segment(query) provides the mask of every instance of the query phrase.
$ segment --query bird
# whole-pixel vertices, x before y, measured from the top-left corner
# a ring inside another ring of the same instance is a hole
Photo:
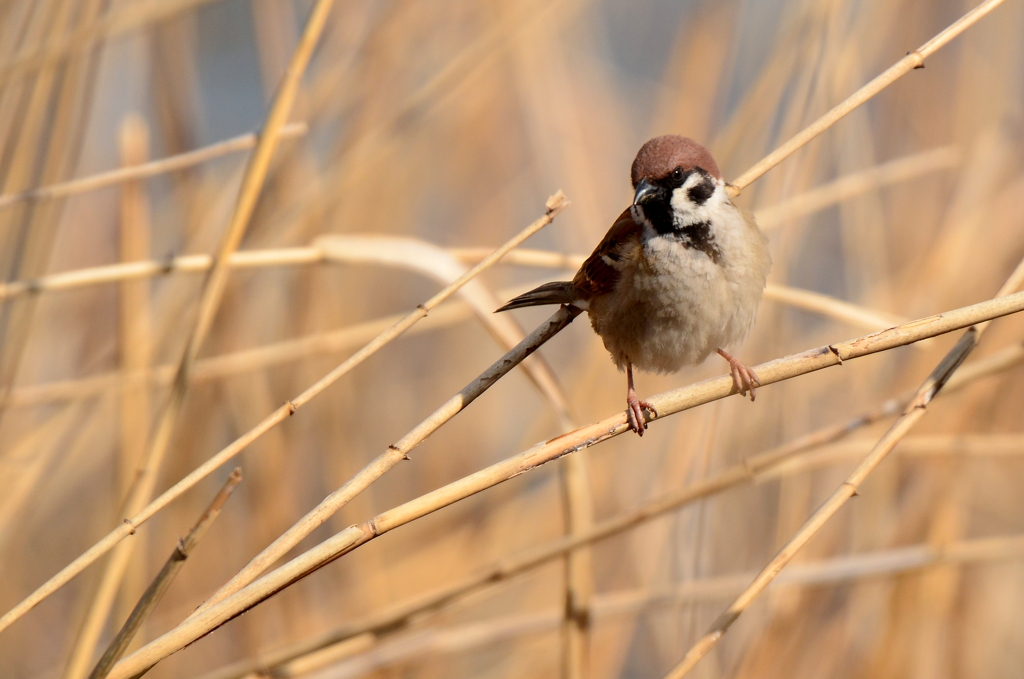
[[[634,385],[633,370],[666,374],[702,362],[714,351],[728,362],[736,391],[754,401],[759,379],[754,371],[725,350],[740,344],[752,328],[771,265],[767,239],[758,227],[752,214],[732,203],[727,184],[710,152],[696,141],[678,134],[651,138],[639,150],[630,168],[634,202],[622,212],[571,281],[548,282],[509,301],[495,312],[549,304],[570,305],[587,312],[592,326],[620,371],[627,372],[627,423],[641,437],[649,424],[643,410],[658,415],[649,402],[638,398]]]

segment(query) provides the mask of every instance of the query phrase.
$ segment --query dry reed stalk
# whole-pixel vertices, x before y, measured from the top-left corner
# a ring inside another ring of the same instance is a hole
[[[122,282],[119,303],[119,346],[121,357],[120,372],[125,375],[147,370],[152,362],[153,339],[152,334],[153,318],[148,280]],[[127,498],[133,480],[133,474],[145,452],[151,408],[149,384],[137,383],[120,393],[120,401],[117,498]],[[136,179],[124,183],[121,193],[120,259],[125,262],[149,259],[151,222],[148,198],[144,184]],[[130,115],[122,121],[120,132],[120,147],[122,165],[128,169],[144,164],[149,156],[149,128],[139,115]],[[118,619],[126,618],[132,607],[129,593],[141,591],[144,583],[141,564],[127,572],[121,600],[126,609],[119,612]]]
[[[249,224],[262,188],[270,169],[270,163],[279,141],[278,133],[287,121],[297,95],[301,79],[326,22],[334,0],[317,0],[272,102],[254,151],[246,166],[234,209],[203,287],[196,316],[189,333],[169,396],[161,409],[147,450],[130,489],[125,505],[125,515],[135,516],[150,502],[182,407],[193,364],[212,324],[225,290],[229,273],[227,260],[238,248]],[[134,543],[126,542],[117,549],[108,561],[72,654],[66,679],[81,679],[87,671],[90,657],[106,620],[133,551]]]
[[[10,129],[12,149],[8,151],[3,180],[3,191],[20,190],[38,181],[51,182],[65,178],[71,171],[81,147],[81,132],[90,102],[90,95],[78,96],[78,88],[89,86],[95,76],[97,55],[89,53],[86,57],[59,68],[55,65],[42,69],[38,77]],[[0,229],[5,241],[0,249],[0,271],[5,278],[34,277],[44,270],[50,258],[56,233],[57,217],[62,206],[53,204],[34,208],[26,206],[0,218]],[[23,356],[36,306],[32,300],[4,309],[2,353],[0,357],[0,389],[6,391],[12,384]],[[44,35],[61,34],[70,29],[76,19],[89,20],[102,8],[96,0],[87,0],[79,10],[79,17],[66,4],[55,7],[44,28]]]
[[[156,260],[136,261],[51,274],[26,281],[13,281],[0,285],[0,301],[28,294],[75,289],[80,287],[181,273],[205,273],[213,267],[213,257],[206,254],[179,255],[163,262]],[[266,250],[240,251],[232,253],[228,260],[228,266],[239,269],[319,263],[323,261],[323,252],[315,247],[296,247]]]
[[[763,230],[770,232],[792,223],[798,219],[851,199],[893,184],[910,180],[934,172],[956,168],[962,163],[962,155],[957,147],[950,145],[931,149],[918,153],[906,155],[861,171],[845,174],[830,182],[794,196],[777,204],[755,210],[758,223]]]
[[[766,451],[753,455],[707,479],[654,499],[635,509],[601,521],[589,529],[524,551],[478,569],[466,579],[370,615],[362,621],[347,624],[254,659],[233,664],[231,672],[213,674],[220,679],[233,679],[259,669],[273,666],[333,645],[362,638],[357,647],[366,650],[382,636],[404,629],[427,614],[439,611],[481,589],[499,584],[530,570],[540,567],[577,549],[625,532],[692,503],[736,487],[775,478],[781,474],[802,471],[802,462],[836,463],[835,455],[819,460],[819,449],[900,410],[914,394],[908,394],[888,401],[877,408],[841,424],[823,428]],[[991,376],[1024,361],[1024,350],[1016,345],[984,359],[969,364],[955,374],[938,396],[946,397],[982,378]],[[927,452],[930,443],[951,443],[960,449],[977,447],[991,454],[992,438],[1000,452],[1011,453],[1024,449],[1019,436],[983,437],[977,443],[962,437],[921,437],[921,445],[915,447],[913,438],[904,441],[900,453],[914,454],[917,447]],[[723,597],[741,589],[751,578],[731,575],[734,585]]]
[[[166,261],[136,261],[47,275],[31,280],[0,283],[0,301],[28,294],[74,289],[79,287],[165,275],[177,272],[205,272],[213,265],[210,255],[180,255]],[[386,251],[370,250],[350,253],[343,247],[332,247],[329,254],[324,245],[332,242],[361,244],[370,239],[383,243],[387,241],[387,236],[330,236],[318,239],[311,246],[234,252],[229,258],[228,267],[241,269],[314,264],[323,262],[329,258],[337,262],[367,261],[377,263],[395,262],[396,258]],[[904,317],[844,301],[821,293],[770,283],[764,291],[765,298],[818,314],[865,329],[880,329],[906,322]],[[582,263],[585,256],[524,249],[510,252],[505,259],[508,264],[548,268],[577,269]],[[452,254],[462,261],[476,263],[489,253],[485,248],[460,248],[451,250]],[[403,267],[416,262],[403,260],[399,262]],[[413,239],[403,239],[399,242],[407,242]]]
[[[768,284],[764,291],[764,299],[784,304],[788,306],[817,314],[864,329],[882,329],[905,323],[908,319],[898,315],[848,302],[817,292],[776,284]],[[925,346],[930,346],[930,342],[924,339]]]
[[[180,539],[174,550],[143,594],[89,675],[89,679],[104,679],[117,661],[123,654],[145,621],[164,595],[190,555],[216,519],[236,487],[242,480],[241,468],[235,468],[219,491],[184,539]]]
[[[546,213],[458,279],[402,318],[314,384],[266,417],[261,422],[223,449],[146,506],[137,514],[126,519],[122,525],[112,531],[0,618],[0,632],[7,627],[132,533],[140,525],[265,433],[285,420],[342,376],[426,316],[432,310],[530,236],[551,222],[569,203],[560,191],[547,200]]]
[[[24,77],[29,72],[49,66],[76,52],[91,48],[100,41],[117,36],[149,23],[156,22],[212,1],[208,0],[150,0],[126,6],[97,20],[87,20],[68,35],[58,35],[28,54],[20,54],[0,67],[0,86],[11,80]]]
[[[313,243],[322,249],[327,260],[338,262],[366,262],[395,265],[419,271],[446,283],[463,273],[463,266],[447,251],[415,239],[383,236],[338,236],[323,236]],[[592,587],[589,551],[581,550],[566,556],[565,592],[566,628],[564,632],[564,673],[570,677],[585,677],[586,671],[588,613],[587,605]],[[584,458],[576,458],[562,469],[563,512],[568,532],[576,533],[592,525],[592,499],[589,486],[589,472]],[[506,350],[510,350],[523,339],[523,334],[511,316],[492,313],[501,303],[478,279],[463,287],[461,293],[484,325]],[[549,365],[538,354],[523,361],[522,366],[530,378],[553,407],[562,432],[575,428],[566,397]],[[269,563],[275,554],[281,555],[337,509],[329,498],[313,511],[318,515],[318,520],[296,530],[295,537],[287,537],[274,552],[259,555],[260,563]],[[253,570],[214,595],[205,606],[251,582],[259,572]],[[407,454],[417,444],[400,442],[395,446]],[[503,370],[511,369],[515,364],[506,358],[502,360]],[[445,419],[436,419],[430,426],[434,428],[444,425]],[[463,389],[463,408],[471,401]],[[492,382],[490,376],[482,385],[485,389]],[[430,432],[429,428],[421,435],[424,439]]]
[[[939,547],[926,543],[795,564],[779,576],[773,587],[819,587],[845,584],[859,580],[901,575],[950,564],[973,564],[1024,557],[1024,535],[1008,535],[956,541]],[[324,634],[261,655],[260,659],[239,661],[202,675],[198,679],[241,679],[258,672],[278,678],[295,677],[368,653],[404,627],[388,627],[368,622],[363,624],[355,623],[347,627],[353,636],[346,637],[339,628],[336,640]],[[685,603],[714,601],[731,596],[745,585],[753,574],[743,573],[699,579],[657,589],[646,588],[595,594],[592,613],[597,621]],[[412,638],[444,647],[445,652],[463,651],[480,644],[556,628],[562,616],[561,610],[529,614],[538,623],[528,628],[512,622],[526,616],[511,616],[474,623],[422,630],[412,634]],[[424,647],[417,643],[412,649],[406,636],[373,652],[376,657],[387,656],[392,663],[400,659],[392,649],[402,647],[401,659],[422,656]],[[369,671],[363,661],[358,665],[361,671]],[[449,643],[437,641],[438,637],[453,640]]]
[[[110,675],[116,679],[135,675],[327,564],[385,533],[561,457],[598,444],[628,430],[625,413],[618,414],[553,439],[379,515],[362,524],[350,526],[223,600],[189,617],[186,621],[122,660]],[[767,385],[873,354],[1024,310],[1024,293],[1017,293],[918,320],[901,326],[848,341],[821,347],[756,366],[762,384]],[[647,398],[659,416],[652,421],[737,393],[730,376],[721,376]]]
[[[1014,457],[1024,454],[1024,437],[1017,434],[947,434],[943,435],[919,435],[906,437],[895,452],[902,457],[916,458],[935,457],[969,458]],[[786,475],[792,475],[824,466],[860,461],[877,441],[868,439],[858,439],[827,445],[808,455],[804,455],[773,467],[760,475],[759,480],[764,481]],[[942,393],[948,390],[948,384]]]
[[[594,594],[592,553],[584,546],[566,553],[564,561],[563,613],[562,618],[563,676],[569,679],[586,679],[590,674],[589,662],[592,616],[592,602]],[[593,499],[587,460],[584,456],[571,456],[560,469],[560,487],[562,498],[566,537],[571,538],[585,533],[593,527]]]
[[[342,486],[329,495],[255,557],[249,563],[205,601],[188,619],[199,618],[208,610],[253,582],[263,572],[366,488],[402,461],[410,459],[407,454],[466,407],[549,339],[562,330],[582,312],[580,308],[563,305],[545,322],[454,396],[443,404],[398,441],[390,446]]]
[[[7,482],[2,489],[0,505],[0,550],[16,526],[16,519],[23,511],[29,500],[39,494],[39,487],[61,452],[60,441],[81,418],[84,404],[70,404],[63,408],[58,409],[22,438],[6,446],[0,466],[0,478]]]
[[[233,352],[213,356],[197,360],[191,376],[192,382],[203,382],[293,362],[314,356],[336,353],[364,345],[402,320],[408,314],[396,314],[338,329]],[[115,371],[82,378],[43,383],[14,388],[0,403],[4,407],[26,407],[95,396],[105,391],[119,392],[136,384],[145,383],[155,387],[167,384],[174,378],[175,365],[166,364],[127,376]],[[430,313],[430,324],[413,326],[406,332],[413,334],[442,328],[465,320],[473,315],[474,308],[459,299],[439,306]],[[498,298],[509,299],[528,290],[526,285],[498,291]]]
[[[130,166],[13,193],[0,195],[0,209],[27,201],[36,201],[64,197],[128,182],[149,178],[192,167],[235,152],[253,148],[257,144],[259,133],[247,133],[193,150],[159,159],[136,163]],[[308,127],[306,123],[296,122],[284,125],[279,132],[280,139],[298,138],[306,134]]]
[[[1004,0],[985,0],[937,35],[896,63],[763,159],[732,182],[732,194],[736,195],[763,174],[854,110],[910,71],[924,67],[924,60],[933,54],[961,33],[1001,4]]]
[[[978,343],[991,319],[972,324],[929,375],[894,423],[846,479],[807,520],[760,572],[753,581],[712,624],[708,631],[694,644],[679,663],[666,675],[666,679],[681,679],[713,648],[729,628],[802,548],[835,514],[848,500],[857,494],[859,488],[871,473],[926,413],[930,402],[938,394]],[[993,301],[1015,297],[1024,293],[1011,294],[1024,280],[1024,261],[1023,259],[998,292]]]

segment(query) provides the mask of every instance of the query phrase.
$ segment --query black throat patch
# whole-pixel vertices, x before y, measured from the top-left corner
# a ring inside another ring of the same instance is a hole
[[[704,206],[716,190],[715,180],[705,171],[697,166],[678,177],[670,175],[655,182],[659,188],[658,197],[644,201],[641,210],[659,236],[675,240],[688,249],[693,249],[706,254],[716,265],[723,261],[722,253],[717,245],[709,220],[679,225],[671,204],[672,193],[686,182],[688,177],[695,173],[700,175],[701,180],[686,190],[686,198],[696,206]]]
[[[655,229],[659,236],[669,238],[680,242],[684,247],[702,252],[718,265],[722,262],[722,254],[715,240],[710,221],[703,221],[677,226],[673,217],[672,211],[666,202],[657,201],[649,203],[643,206],[644,215]]]
[[[675,228],[672,233],[667,235],[679,241],[685,248],[697,250],[705,254],[716,264],[721,264],[722,254],[715,241],[710,222],[702,221]]]

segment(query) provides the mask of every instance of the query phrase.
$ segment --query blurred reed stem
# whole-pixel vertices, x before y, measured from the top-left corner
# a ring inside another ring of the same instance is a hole
[[[366,488],[402,461],[410,459],[407,455],[424,440],[460,412],[549,339],[566,327],[582,310],[576,307],[563,306],[544,323],[453,397],[443,404],[398,441],[391,445],[342,486],[330,494],[320,503],[274,541],[193,612],[189,619],[199,618],[208,610],[253,582],[256,578]]]
[[[120,373],[125,376],[148,370],[152,362],[153,340],[153,314],[148,280],[123,281],[120,293],[119,325]],[[151,413],[150,384],[137,383],[120,392],[118,471],[117,498],[127,498],[134,479],[134,474],[145,451]],[[150,258],[151,224],[149,202],[144,183],[135,180],[125,182],[121,191],[120,250],[121,260],[127,262],[144,260]],[[130,115],[122,121],[120,132],[120,148],[122,165],[129,169],[147,162],[149,153],[149,128],[139,115]],[[132,607],[130,596],[143,588],[142,564],[137,562],[126,574],[118,619],[126,618]],[[145,537],[140,535],[138,540],[143,550]]]
[[[377,612],[360,621],[349,623],[309,639],[217,671],[202,679],[233,679],[259,669],[266,669],[327,647],[371,634],[372,641],[359,643],[360,653],[387,636],[405,629],[428,614],[443,610],[482,589],[497,585],[526,572],[542,566],[579,548],[633,529],[697,501],[736,487],[802,471],[810,465],[839,464],[847,459],[849,451],[828,445],[901,410],[913,395],[909,394],[886,402],[879,407],[838,425],[823,428],[766,451],[753,455],[705,480],[654,499],[640,507],[603,520],[590,528],[552,542],[525,550],[478,569],[472,576],[435,591]],[[904,441],[899,450],[904,455],[949,453],[988,455],[1024,453],[1024,438],[1015,435],[1004,437],[912,437]],[[948,396],[978,380],[1007,369],[1006,353],[1012,353],[1017,361],[1024,360],[1024,354],[1018,345],[985,359],[969,364],[955,374],[938,396]],[[750,581],[744,576],[730,576],[734,592]],[[852,442],[853,452],[862,452],[864,442]]]
[[[895,422],[849,476],[810,517],[761,571],[753,581],[712,624],[710,628],[690,649],[679,663],[666,675],[666,679],[681,679],[715,646],[724,634],[757,597],[808,542],[859,489],[865,480],[926,413],[930,402],[942,389],[976,346],[992,319],[980,320],[972,324],[954,346],[939,363],[906,405]],[[1011,294],[1024,282],[1024,260],[1022,260],[996,294],[995,300],[1018,296],[1024,293]]]
[[[854,110],[910,71],[925,67],[923,61],[1001,4],[1004,0],[985,0],[923,45],[906,56],[814,122],[732,182],[734,196],[766,172]]]
[[[267,673],[278,679],[300,676],[351,659],[355,662],[368,656],[380,659],[352,667],[353,672],[371,671],[409,659],[421,660],[432,650],[445,654],[461,653],[485,644],[513,641],[523,635],[551,631],[559,624],[562,611],[550,611],[504,616],[483,621],[417,630],[398,628],[358,634],[343,641],[329,642],[329,635],[322,635],[262,655],[259,662],[249,660],[233,663],[203,675],[197,679],[240,679],[257,672]],[[940,566],[980,564],[1024,558],[1024,535],[1006,535],[952,542],[939,547],[926,543],[818,560],[792,565],[777,578],[772,587],[795,587],[812,588],[844,585],[861,581],[919,573],[925,574]],[[616,591],[596,594],[592,606],[595,623],[606,623],[618,617],[687,604],[716,601],[730,596],[744,586],[754,574],[743,573],[698,579],[664,587]],[[351,676],[343,664],[334,676]],[[400,639],[389,639],[401,632],[407,632]]]
[[[258,424],[208,460],[99,541],[0,618],[0,632],[7,627],[132,533],[140,525],[265,433],[285,420],[346,373],[427,316],[428,312],[445,301],[467,283],[498,261],[501,257],[552,221],[569,203],[559,191],[548,200],[545,214],[456,280],[405,316],[296,397],[267,416]]]
[[[230,255],[238,249],[251,219],[270,168],[271,161],[280,139],[279,133],[291,112],[303,75],[329,15],[334,0],[317,0],[271,104],[252,155],[247,163],[235,206],[202,289],[195,318],[177,369],[170,394],[159,412],[148,447],[129,490],[124,513],[128,516],[135,516],[150,502],[183,404],[191,370],[223,298],[230,270],[227,264]],[[80,679],[85,676],[95,646],[106,621],[132,554],[135,542],[124,542],[116,549],[107,563],[72,653],[66,679]]]
[[[191,553],[219,515],[235,488],[242,480],[241,468],[235,468],[217,494],[184,539],[180,539],[176,547],[143,594],[118,632],[114,637],[90,674],[88,679],[104,679],[117,661],[121,657],[152,611],[158,604]]]
[[[259,134],[248,133],[187,152],[159,159],[136,162],[121,168],[13,193],[0,195],[0,209],[22,202],[43,200],[69,196],[115,185],[149,178],[192,167],[235,152],[250,149],[256,146]],[[307,133],[308,127],[305,123],[298,122],[285,124],[278,133],[281,140],[301,137]],[[204,269],[210,268],[213,259],[206,255],[201,255],[207,260]],[[148,254],[140,259],[148,259]]]

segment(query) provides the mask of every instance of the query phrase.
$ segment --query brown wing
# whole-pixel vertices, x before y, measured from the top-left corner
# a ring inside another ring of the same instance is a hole
[[[585,261],[571,283],[581,298],[586,299],[611,292],[614,288],[625,268],[634,265],[639,254],[642,226],[635,223],[628,208],[621,214],[592,254]]]

